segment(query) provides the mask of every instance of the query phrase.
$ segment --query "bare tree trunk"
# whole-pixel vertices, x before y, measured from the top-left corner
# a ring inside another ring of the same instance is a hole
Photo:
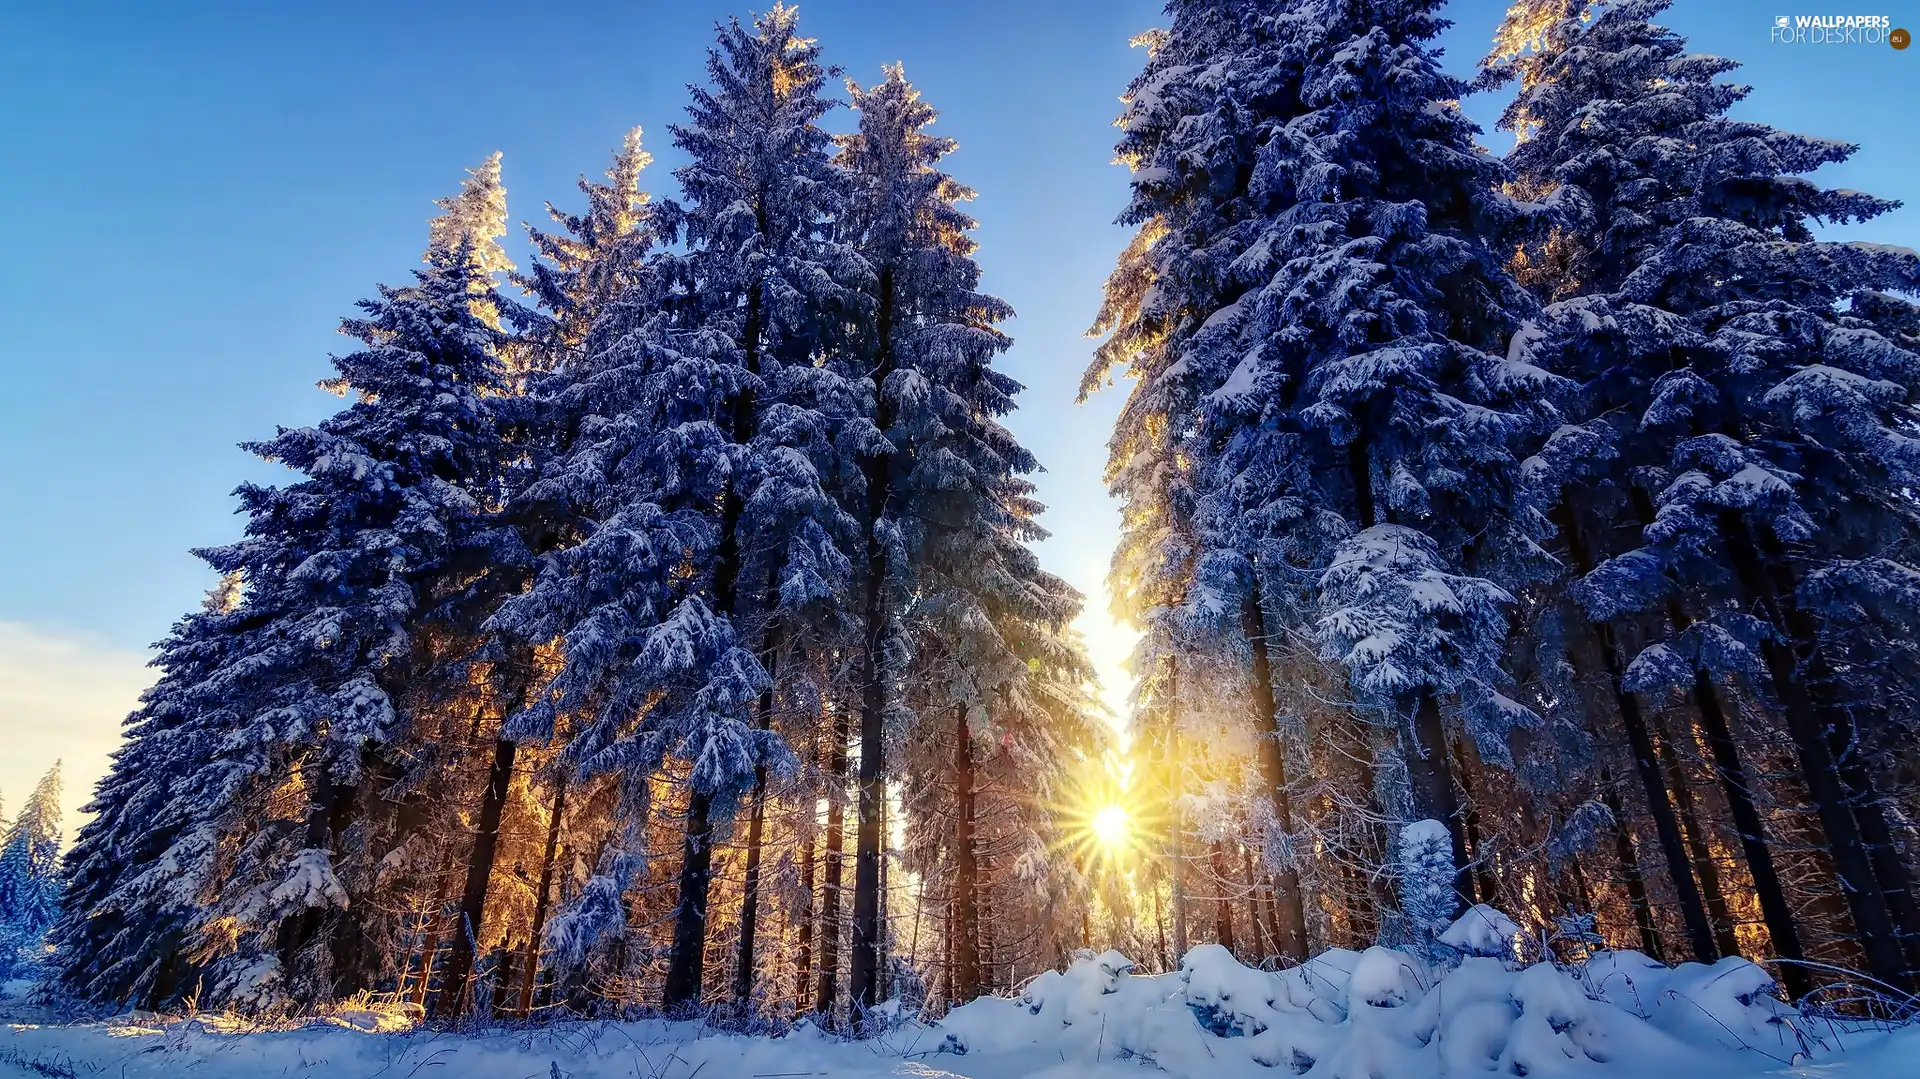
[[[1692,699],[1713,758],[1718,779],[1738,834],[1775,955],[1786,961],[1778,973],[1789,996],[1797,1000],[1812,988],[1796,921],[1782,884],[1754,797],[1752,781],[1741,758],[1718,688],[1703,671],[1695,674]],[[1676,598],[1669,601],[1669,613],[1677,633],[1691,624]]]
[[[867,491],[867,564],[864,585],[864,637],[861,661],[862,701],[854,908],[850,970],[850,995],[856,1014],[877,1005],[882,899],[880,889],[882,835],[880,822],[885,800],[885,722],[887,690],[882,658],[890,612],[886,604],[887,553],[880,528],[890,497],[892,454],[867,457],[864,467]],[[878,276],[879,298],[876,314],[878,349],[872,379],[878,402],[876,423],[883,433],[893,426],[891,399],[884,390],[884,383],[895,367],[891,338],[894,303],[892,266],[883,266]]]
[[[1473,776],[1478,754],[1471,754],[1465,739],[1455,739],[1453,743],[1455,761],[1461,790],[1466,796],[1463,824],[1467,840],[1476,902],[1498,906],[1498,881],[1490,850],[1486,849],[1478,804],[1474,796]]]
[[[761,867],[768,779],[768,771],[764,763],[755,767],[755,780],[750,799],[750,811],[747,835],[738,946],[732,990],[733,1000],[740,1016],[744,1018],[750,1011],[755,980],[756,945],[760,892]],[[777,623],[769,632],[768,664],[769,683],[758,703],[760,730],[771,730],[775,699],[772,681],[778,669],[779,629]]]
[[[812,987],[814,931],[817,903],[814,891],[816,881],[814,840],[810,837],[802,846],[800,888],[808,896],[808,904],[797,930],[794,995],[796,1015],[807,1011],[809,992]]]
[[[1733,917],[1723,891],[1717,864],[1713,858],[1709,840],[1702,828],[1684,767],[1674,747],[1671,733],[1656,719],[1657,751],[1664,769],[1695,874],[1700,881],[1702,898],[1713,925],[1718,955],[1725,956],[1740,956]]]
[[[498,738],[477,822],[476,834],[468,862],[466,879],[443,984],[435,999],[434,1013],[441,1018],[463,1015],[469,1005],[478,934],[482,925],[485,901],[495,860],[501,817],[510,786],[517,745],[508,739]]]
[[[975,833],[975,771],[966,705],[957,703],[955,768],[956,802],[953,844],[955,863],[954,959],[953,968],[955,1001],[963,1003],[979,995],[981,984],[979,881]]]
[[[1227,864],[1223,844],[1217,840],[1212,844],[1209,865],[1217,893],[1215,904],[1215,940],[1230,952],[1235,951],[1235,940],[1231,898],[1228,894],[1232,884],[1231,872]]]
[[[838,993],[838,972],[840,956],[844,836],[844,808],[848,758],[848,722],[844,709],[836,708],[832,743],[828,749],[829,766],[828,819],[824,840],[825,854],[820,922],[818,933],[819,968],[815,1010],[829,1026],[834,1024]]]
[[[1276,827],[1289,842],[1294,830],[1290,787],[1272,676],[1270,645],[1257,569],[1242,614],[1243,632],[1247,637],[1252,657],[1252,688],[1255,705],[1263,710],[1258,756],[1263,782],[1267,785]],[[1306,959],[1306,926],[1299,872],[1290,851],[1275,873],[1276,935],[1275,946],[1279,954],[1298,963]]]
[[[530,933],[526,946],[518,1004],[518,1014],[524,1018],[531,1014],[537,982],[543,933],[549,911],[551,887],[559,836],[562,829],[568,782],[563,775],[556,783],[547,839],[544,850]]]
[[[1157,937],[1157,947],[1160,971],[1164,973],[1172,969],[1169,957],[1167,930],[1159,890],[1156,886],[1152,891],[1154,907],[1154,920]]]
[[[1653,917],[1637,855],[1628,828],[1625,808],[1613,786],[1612,777],[1603,769],[1600,779],[1603,791],[1603,801],[1614,818],[1615,848],[1630,906],[1641,940],[1643,953],[1664,962],[1664,949]]]

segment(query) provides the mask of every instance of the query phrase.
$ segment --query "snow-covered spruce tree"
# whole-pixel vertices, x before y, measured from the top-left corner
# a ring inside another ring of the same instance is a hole
[[[525,334],[540,371],[553,371],[579,358],[597,321],[638,285],[653,237],[646,227],[650,196],[640,185],[641,175],[653,158],[642,146],[642,129],[636,126],[627,133],[603,183],[581,178],[577,185],[588,201],[585,213],[568,213],[548,203],[548,213],[560,230],[549,232],[526,226],[537,259],[526,273],[515,273],[511,279],[538,304]]]
[[[490,247],[501,230],[497,157],[477,172],[434,225],[425,267],[408,286],[386,288],[342,328],[366,347],[333,361],[339,376],[322,385],[358,399],[318,427],[290,429],[249,448],[306,476],[288,487],[243,486],[239,492],[249,522],[242,542],[199,552],[214,568],[245,584],[231,610],[183,623],[187,682],[164,676],[115,769],[138,766],[148,755],[144,738],[186,735],[198,750],[146,818],[114,817],[115,828],[144,830],[158,821],[172,840],[91,904],[134,927],[174,922],[168,911],[188,908],[185,923],[151,941],[150,948],[180,947],[203,978],[201,1002],[251,1007],[313,1002],[332,995],[328,939],[349,899],[336,873],[336,858],[363,845],[351,841],[368,755],[406,735],[409,716],[393,697],[407,682],[415,639],[440,606],[456,598],[480,567],[515,562],[511,536],[493,527],[505,455],[485,395],[499,385],[499,344],[487,268],[501,258]],[[156,991],[160,986],[139,977],[85,982],[96,996]],[[232,637],[209,649],[196,640],[202,628]],[[163,1003],[197,988],[175,979]],[[165,968],[172,958],[148,953],[144,963]],[[118,771],[101,790],[118,791]],[[138,849],[137,835],[117,839]]]
[[[1915,288],[1920,258],[1903,249],[1815,241],[1810,225],[1868,220],[1894,205],[1857,192],[1827,191],[1797,175],[1848,157],[1854,148],[1726,117],[1745,89],[1715,81],[1733,62],[1686,54],[1684,39],[1649,22],[1665,5],[1653,1],[1604,6],[1589,22],[1577,5],[1542,13],[1539,51],[1512,62],[1524,85],[1507,123],[1531,134],[1515,151],[1523,180],[1561,204],[1567,224],[1531,262],[1569,299],[1548,309],[1525,335],[1523,352],[1576,376],[1588,387],[1582,456],[1605,455],[1615,489],[1588,512],[1643,529],[1637,540],[1598,549],[1577,593],[1596,620],[1638,616],[1652,636],[1622,676],[1628,690],[1689,689],[1711,743],[1757,884],[1766,874],[1757,812],[1738,808],[1750,788],[1719,688],[1743,680],[1763,685],[1781,711],[1870,968],[1895,982],[1916,966],[1916,911],[1908,866],[1880,804],[1887,749],[1903,737],[1898,680],[1862,679],[1847,673],[1881,641],[1903,636],[1912,566],[1884,554],[1910,550],[1915,522],[1909,500],[1896,493],[1911,485],[1915,353],[1881,332],[1879,292]],[[1777,947],[1794,944],[1784,898],[1762,889]],[[1583,478],[1568,470],[1547,471],[1554,484]]]
[[[1663,3],[1628,3],[1594,11],[1591,3],[1533,0],[1510,9],[1480,81],[1492,84],[1519,79],[1521,89],[1500,122],[1519,139],[1509,159],[1518,187],[1552,207],[1554,226],[1521,245],[1513,268],[1543,300],[1561,300],[1521,334],[1522,348],[1546,327],[1565,328],[1576,317],[1593,352],[1607,354],[1606,334],[1591,331],[1618,321],[1602,290],[1615,288],[1631,261],[1643,256],[1655,226],[1639,167],[1654,139],[1685,138],[1688,126],[1728,96],[1708,72],[1670,82],[1663,74],[1682,53],[1683,41],[1646,21]],[[1559,531],[1559,545],[1575,573],[1585,573],[1617,546],[1609,541],[1608,524],[1634,463],[1619,455],[1607,422],[1646,381],[1624,377],[1602,357],[1547,356],[1586,389],[1572,405],[1570,419],[1529,462],[1530,484]],[[1657,760],[1646,700],[1628,688],[1622,636],[1638,630],[1601,619],[1585,625],[1555,602],[1544,615],[1560,622],[1549,632],[1564,638],[1565,655],[1576,668],[1589,652],[1598,655],[1623,732],[1627,757],[1645,799],[1693,955],[1711,961],[1718,949],[1708,905],[1689,860],[1672,798],[1685,790],[1671,790]],[[1799,958],[1797,938],[1754,815],[1742,832],[1771,932],[1787,958]],[[1717,689],[1703,670],[1695,677],[1695,700],[1709,728],[1726,726]],[[1723,786],[1737,813],[1753,804],[1737,756],[1723,770]],[[1674,617],[1684,620],[1677,596],[1670,601]]]
[[[64,837],[62,829],[60,764],[56,763],[36,785],[14,819],[0,830],[0,972],[18,958],[37,964],[44,951],[43,939],[58,918],[61,895],[61,848]]]
[[[1052,798],[1071,760],[1093,742],[1090,664],[1070,628],[1081,600],[1063,581],[1041,570],[1028,545],[1043,537],[1028,475],[1039,466],[999,420],[1013,409],[1020,386],[992,366],[1009,341],[994,325],[1011,314],[1005,303],[979,292],[971,219],[958,205],[972,194],[938,169],[954,143],[924,131],[936,116],[895,65],[875,87],[851,90],[861,127],[843,140],[839,161],[852,187],[843,226],[871,269],[864,283],[873,320],[850,345],[867,380],[879,441],[867,446],[854,506],[865,532],[866,559],[860,571],[859,670],[852,676],[861,715],[861,825],[857,847],[850,995],[856,1011],[876,1004],[884,938],[880,822],[887,780],[899,777],[917,863],[947,868],[962,908],[960,993],[970,996],[979,984],[977,802],[1002,769],[1019,776],[1021,799],[1003,815],[1014,874],[1019,918],[1033,918],[1065,893],[1045,852],[1060,843]],[[1000,747],[976,761],[977,745]]]
[[[158,646],[154,664],[162,673],[124,724],[123,742],[86,808],[93,816],[82,826],[65,860],[61,915],[48,934],[56,984],[80,998],[154,1008],[191,991],[195,970],[184,954],[186,934],[198,910],[196,899],[208,881],[180,875],[161,861],[190,822],[173,792],[201,761],[211,757],[224,736],[223,715],[194,708],[188,694],[222,668],[231,656],[242,620],[236,612],[241,586],[237,575],[227,575],[199,610],[181,619]],[[202,870],[206,864],[197,859],[181,870]]]
[[[866,355],[875,425],[887,441],[870,449],[861,476],[866,555],[860,574],[860,792],[850,979],[850,998],[859,1010],[875,1006],[881,933],[880,861],[884,855],[879,821],[886,795],[888,749],[914,718],[899,701],[902,676],[914,648],[906,638],[906,607],[933,594],[937,601],[982,604],[984,576],[953,577],[956,565],[934,557],[952,554],[952,544],[986,536],[1014,546],[979,550],[999,570],[1008,556],[1023,557],[1019,476],[1036,465],[994,418],[1009,410],[1018,386],[991,369],[992,360],[1009,342],[993,325],[1012,314],[1004,303],[977,291],[979,275],[969,234],[976,223],[957,206],[973,194],[938,169],[954,142],[925,132],[936,116],[896,65],[870,90],[849,86],[860,130],[842,139],[839,161],[852,187],[843,227],[871,267],[869,331],[854,346]],[[950,709],[937,707],[934,722],[943,722]]]
[[[1326,655],[1344,665],[1360,702],[1390,716],[1416,815],[1448,823],[1463,880],[1469,856],[1449,759],[1456,731],[1490,764],[1510,765],[1509,734],[1536,717],[1500,692],[1510,587],[1543,577],[1552,561],[1533,541],[1545,524],[1514,496],[1517,448],[1526,435],[1552,423],[1550,375],[1500,355],[1506,334],[1531,303],[1503,272],[1492,245],[1518,212],[1493,186],[1502,170],[1472,144],[1473,126],[1450,103],[1464,88],[1440,71],[1428,41],[1444,26],[1427,3],[1315,6],[1311,18],[1275,22],[1285,50],[1303,63],[1302,114],[1274,127],[1254,174],[1253,189],[1272,201],[1251,254],[1236,267],[1254,286],[1240,308],[1242,351],[1214,397],[1216,443],[1273,424],[1298,441],[1260,440],[1285,455],[1220,453],[1234,468],[1222,481],[1282,473],[1289,456],[1329,465],[1311,486],[1276,485],[1256,519],[1306,519],[1305,527],[1241,539],[1274,542],[1297,560],[1287,541],[1306,531],[1305,554],[1326,528],[1315,512],[1337,507],[1353,530],[1324,556],[1314,630]]]
[[[721,27],[721,47],[709,56],[712,90],[695,89],[690,124],[673,128],[676,144],[694,160],[675,172],[687,201],[662,211],[688,250],[668,263],[676,294],[673,316],[692,333],[721,341],[725,350],[696,391],[716,395],[706,424],[730,443],[711,586],[715,601],[773,662],[780,647],[818,649],[836,627],[833,613],[853,568],[842,548],[856,541],[858,525],[835,498],[836,481],[858,467],[856,455],[876,447],[879,437],[862,404],[865,384],[839,348],[845,328],[861,309],[861,296],[850,287],[865,279],[869,269],[833,226],[844,205],[844,179],[828,157],[831,141],[816,121],[836,104],[822,95],[824,77],[815,43],[797,36],[797,9],[777,4],[747,31],[736,22]],[[664,997],[669,1008],[698,1000],[712,834],[709,814],[727,815],[753,771],[748,768],[726,783],[695,783],[690,799],[674,944]],[[763,731],[771,724],[772,688],[760,694],[754,726]]]
[[[526,641],[563,640],[564,666],[509,728],[527,736],[546,735],[561,712],[588,714],[562,752],[586,773],[617,772],[635,794],[626,811],[641,821],[646,781],[671,757],[688,763],[688,809],[665,1005],[680,1010],[700,1003],[716,827],[731,816],[761,766],[784,767],[791,761],[780,736],[767,728],[774,683],[768,672],[782,614],[831,600],[851,570],[839,544],[855,527],[830,496],[827,482],[839,469],[844,416],[858,415],[856,391],[825,358],[847,317],[845,281],[857,278],[858,257],[828,237],[841,186],[817,120],[829,107],[815,45],[797,36],[794,9],[778,6],[748,26],[724,23],[708,64],[712,87],[695,89],[690,124],[673,128],[675,143],[693,159],[676,173],[687,201],[661,203],[650,216],[658,235],[685,248],[650,260],[647,280],[628,290],[609,315],[621,329],[588,346],[578,377],[560,392],[586,404],[570,449],[555,458],[529,497],[573,504],[593,523],[579,541],[547,556],[532,591],[505,605],[492,624]]]
[[[647,264],[657,238],[640,175],[650,161],[637,128],[629,132],[603,182],[580,181],[589,206],[583,215],[548,207],[561,231],[529,230],[537,261],[514,279],[538,305],[517,315],[527,326],[516,345],[526,393],[501,402],[501,414],[529,461],[532,480],[511,491],[505,515],[537,560],[529,589],[500,601],[483,628],[500,649],[549,655],[525,701],[499,728],[493,755],[510,776],[523,744],[545,751],[537,762],[547,834],[521,971],[519,1010],[530,1010],[544,952],[555,981],[577,991],[592,955],[625,937],[625,912],[619,900],[641,871],[642,835],[649,810],[646,770],[623,773],[616,747],[652,690],[635,656],[643,634],[667,620],[677,598],[672,575],[709,542],[698,511],[663,512],[658,450],[657,352],[646,345],[651,319],[659,314],[658,276]],[[563,832],[571,850],[600,850],[589,881],[570,889],[554,879]],[[470,861],[464,920],[483,920],[495,855]],[[489,785],[488,807],[502,813],[509,788]],[[599,777],[610,777],[617,805],[605,805]]]
[[[1553,379],[1497,353],[1529,299],[1504,273],[1492,246],[1519,209],[1493,190],[1502,170],[1472,145],[1473,126],[1449,104],[1464,88],[1440,71],[1428,42],[1442,25],[1426,4],[1313,3],[1242,11],[1246,82],[1234,93],[1231,62],[1208,56],[1201,88],[1229,90],[1187,124],[1160,122],[1177,137],[1213,139],[1137,160],[1135,219],[1149,222],[1152,269],[1122,270],[1139,278],[1137,311],[1115,339],[1146,355],[1165,349],[1164,375],[1142,374],[1140,432],[1162,424],[1179,445],[1164,457],[1194,470],[1217,504],[1200,506],[1194,590],[1184,600],[1190,621],[1237,627],[1246,638],[1310,641],[1347,670],[1359,705],[1393,732],[1377,762],[1389,810],[1449,822],[1461,873],[1469,862],[1450,758],[1457,731],[1495,765],[1509,761],[1508,733],[1535,717],[1500,692],[1509,587],[1541,576],[1550,561],[1532,540],[1544,526],[1513,500],[1517,446],[1553,415],[1543,398]],[[1212,31],[1224,16],[1209,5],[1194,5],[1194,25]],[[1152,115],[1174,82],[1139,87]],[[1115,459],[1137,468],[1135,452]]]
[[[1261,116],[1257,106],[1288,74],[1274,65],[1258,20],[1266,5],[1182,0],[1169,5],[1172,27],[1139,39],[1151,52],[1145,69],[1128,90],[1118,155],[1134,169],[1134,196],[1120,220],[1139,229],[1110,278],[1093,333],[1107,335],[1082,383],[1083,396],[1119,370],[1135,382],[1110,441],[1109,488],[1122,501],[1123,529],[1109,578],[1118,614],[1143,631],[1134,661],[1142,716],[1170,723],[1177,710],[1152,704],[1182,666],[1211,667],[1208,651],[1224,649],[1240,654],[1260,736],[1261,772],[1275,832],[1265,846],[1283,909],[1282,951],[1304,959],[1304,924],[1298,867],[1280,854],[1295,826],[1265,634],[1258,631],[1259,593],[1245,588],[1226,621],[1184,618],[1204,541],[1197,534],[1204,457],[1195,441],[1202,396],[1210,389],[1187,357],[1214,329],[1207,320],[1230,305],[1241,286],[1226,280],[1225,270],[1253,241],[1244,176],[1253,168]],[[1147,730],[1146,739],[1165,748],[1180,744],[1176,732]]]

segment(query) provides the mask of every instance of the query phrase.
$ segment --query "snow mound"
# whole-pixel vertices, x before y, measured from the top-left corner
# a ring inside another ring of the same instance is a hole
[[[1774,996],[1766,969],[1740,958],[1670,968],[1634,952],[1602,952],[1581,968],[1513,961],[1518,925],[1491,907],[1474,907],[1440,938],[1465,956],[1443,964],[1388,947],[1329,951],[1298,967],[1275,972],[1243,967],[1225,949],[1209,943],[1190,950],[1176,973],[1140,977],[1119,953],[1083,954],[1065,971],[1040,975],[1019,999],[983,999],[961,1007],[942,1020],[948,1050],[961,1054],[1004,1054],[1043,1047],[1068,1060],[1137,1059],[1184,1078],[1291,1073],[1322,1079],[1408,1079],[1482,1073],[1530,1077],[1686,1075],[1690,1077],[1753,1075],[1838,1057],[1842,1047],[1831,1026],[1809,1022]],[[1845,1049],[1857,1049],[1858,1035],[1848,1032]]]
[[[1242,1079],[1294,1075],[1323,1079],[1431,1079],[1436,1076],[1732,1079],[1765,1075],[1828,1079],[1885,1079],[1920,1075],[1920,1024],[1893,1030],[1807,1019],[1775,998],[1767,971],[1740,958],[1670,967],[1632,951],[1603,952],[1574,968],[1514,960],[1517,926],[1493,908],[1475,907],[1443,932],[1439,958],[1385,947],[1330,951],[1280,972],[1248,968],[1217,944],[1192,948],[1176,972],[1143,976],[1121,952],[1080,952],[1066,970],[1042,973],[1016,998],[978,999],[935,1023],[895,1014],[870,1041],[843,1040],[804,1022],[784,1037],[747,1037],[688,1022],[563,1022],[531,1027],[507,1024],[459,1033],[418,1027],[418,1010],[357,1002],[325,1015],[264,1027],[214,1014],[171,1020],[136,1013],[99,1024],[53,1025],[14,1011],[0,1028],[0,1079],[47,1075],[251,1079],[272,1074],[337,1079],[441,1073],[479,1079],[745,1079],[756,1076],[815,1076],[824,1079],[1120,1079],[1165,1073],[1180,1079]]]

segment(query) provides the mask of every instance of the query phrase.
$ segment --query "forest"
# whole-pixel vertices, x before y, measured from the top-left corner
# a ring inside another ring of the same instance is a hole
[[[1734,116],[1749,89],[1659,21],[1671,0],[1515,0],[1470,81],[1442,68],[1438,0],[1170,0],[1117,120],[1132,238],[1088,308],[1096,341],[1081,393],[1123,395],[1106,474],[1123,523],[1108,582],[1115,615],[1138,632],[1129,715],[1108,715],[1075,621],[1088,600],[1040,563],[1039,462],[1002,422],[1028,399],[1002,362],[1011,307],[982,288],[967,186],[944,170],[955,145],[900,64],[846,85],[789,5],[723,23],[670,141],[686,159],[661,197],[637,126],[574,201],[525,226],[535,257],[513,265],[501,155],[476,165],[428,225],[424,255],[340,324],[354,345],[331,361],[339,412],[245,446],[291,478],[239,487],[241,538],[197,551],[221,583],[157,645],[156,676],[60,865],[56,773],[0,856],[0,939],[45,971],[47,991],[93,1007],[287,1016],[372,1000],[435,1020],[702,1015],[721,1025],[871,1031],[886,1009],[932,1016],[1118,948],[1144,971],[1171,971],[1209,944],[1247,966],[1286,972],[1325,950],[1399,946],[1441,962],[1468,911],[1504,911],[1519,957],[1562,962],[1628,949],[1666,963],[1761,962],[1787,1002],[1920,991],[1920,757],[1920,253],[1822,235],[1890,213],[1898,203],[1808,179],[1856,147]],[[1459,101],[1503,93],[1510,153],[1490,153]]]

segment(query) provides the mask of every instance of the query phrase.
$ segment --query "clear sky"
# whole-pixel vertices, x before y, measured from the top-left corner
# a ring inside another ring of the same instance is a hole
[[[713,22],[753,0],[633,0],[621,4],[464,2],[283,4],[0,4],[0,203],[7,211],[0,285],[0,621],[0,798],[13,807],[56,756],[68,758],[69,806],[80,804],[146,674],[145,650],[213,581],[189,550],[237,535],[229,492],[240,480],[276,477],[234,444],[322,418],[340,402],[316,389],[353,301],[416,266],[434,198],[455,190],[465,169],[499,148],[514,220],[542,220],[544,200],[577,208],[576,175],[600,172],[628,126],[645,125],[655,161],[647,186],[670,195],[676,154],[664,128],[681,117],[686,82],[699,80]],[[1087,631],[1118,697],[1125,638],[1106,621],[1100,585],[1118,519],[1101,486],[1106,434],[1121,391],[1073,405],[1101,281],[1126,235],[1111,222],[1126,201],[1126,172],[1109,163],[1118,96],[1144,57],[1127,39],[1162,21],[1156,0],[981,0],[949,4],[872,0],[801,0],[801,25],[849,75],[869,83],[897,59],[943,116],[936,129],[961,143],[950,170],[976,190],[986,285],[1019,311],[1007,367],[1030,387],[1013,426],[1046,464],[1047,563],[1091,595]],[[1829,4],[1761,8],[1746,0],[1682,0],[1669,19],[1700,50],[1739,58],[1756,90],[1740,113],[1788,128],[1864,144],[1855,161],[1820,174],[1825,182],[1920,201],[1920,127],[1910,110],[1920,84],[1920,49],[1769,45],[1773,15],[1828,12]],[[1464,73],[1482,53],[1503,6],[1494,0],[1457,0],[1447,65]],[[1920,247],[1920,210],[1904,210],[1856,234]],[[1860,10],[1920,30],[1920,0],[1874,1]],[[1490,122],[1498,103],[1472,99],[1469,112]]]

